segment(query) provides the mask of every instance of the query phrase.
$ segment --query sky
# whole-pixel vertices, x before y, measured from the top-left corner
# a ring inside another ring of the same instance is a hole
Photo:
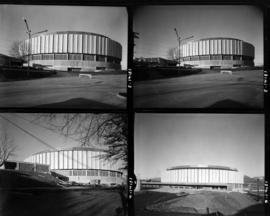
[[[0,113],[0,132],[6,132],[9,139],[16,147],[14,156],[9,159],[21,161],[25,159],[29,156],[35,153],[46,150],[52,150],[62,148],[76,147],[80,146],[80,143],[70,138],[66,137],[55,131],[49,130],[45,123],[41,125],[38,119],[38,114],[32,114],[10,113],[12,114],[4,113]],[[25,130],[29,133],[33,135],[46,142],[50,146],[47,146],[41,142],[34,138],[22,130]]]
[[[0,38],[0,53],[8,55],[11,44],[15,41],[21,41],[27,38],[26,29],[23,17],[27,19],[29,26],[33,33],[47,29],[49,33],[57,31],[83,31],[96,33],[104,35],[118,42],[122,45],[122,60],[121,64],[123,69],[127,69],[127,41],[128,37],[127,28],[128,19],[126,9],[123,7],[109,7],[65,6],[40,6],[18,5],[0,5],[0,27],[1,31]]]
[[[238,169],[242,173],[251,177],[264,176],[264,115],[260,114],[156,114],[146,113],[144,114],[136,114],[135,118],[134,147],[134,157],[135,175],[139,178],[148,178],[161,177],[161,172],[172,166],[189,165],[215,165],[226,166]]]
[[[205,6],[189,6],[183,5],[181,6],[148,6],[138,7],[134,12],[133,23],[134,31],[139,33],[139,39],[135,39],[135,52],[134,57],[168,57],[168,50],[178,46],[177,37],[175,33],[174,28],[178,29],[179,37],[184,38],[193,36],[195,37],[185,42],[211,37],[227,37],[238,38],[254,45],[255,47],[255,65],[263,65],[263,14],[261,10],[251,6],[238,5],[230,6],[223,5],[219,6],[203,5]]]

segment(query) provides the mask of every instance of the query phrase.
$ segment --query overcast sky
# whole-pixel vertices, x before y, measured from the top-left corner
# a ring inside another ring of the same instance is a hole
[[[183,6],[148,6],[138,7],[134,12],[134,16],[133,20],[134,24],[134,31],[139,33],[139,39],[135,39],[135,57],[168,57],[168,49],[178,46],[177,40],[174,28],[177,28],[179,33],[180,37],[185,38],[190,36],[194,36],[193,40],[211,37],[229,37],[241,39],[254,45],[255,47],[255,65],[259,65],[263,64],[263,15],[262,11],[252,6],[205,6]]]
[[[8,55],[11,44],[15,41],[19,41],[23,40],[27,37],[25,24],[22,18],[25,17],[33,33],[47,29],[49,33],[57,31],[83,31],[96,33],[104,35],[120,43],[122,46],[123,55],[121,64],[123,69],[127,69],[127,21],[127,13],[125,7],[98,7],[76,6],[37,6],[15,5],[0,5],[0,27],[1,31],[0,38],[0,53]]]
[[[187,165],[218,165],[236,168],[245,175],[252,177],[264,175],[264,116],[261,114],[152,114],[136,114],[135,121],[135,147],[135,174],[141,178],[160,177],[162,171],[172,166]]]

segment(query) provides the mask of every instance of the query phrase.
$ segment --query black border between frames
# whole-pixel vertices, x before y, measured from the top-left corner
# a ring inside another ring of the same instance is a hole
[[[133,43],[134,45],[133,36],[133,20],[132,18],[133,12],[131,7],[127,7],[128,15],[128,36],[129,34],[128,43],[128,68],[127,87],[128,99],[127,97],[128,116],[128,120],[129,124],[128,125],[129,132],[128,143],[128,155],[129,159],[128,168],[128,215],[134,215],[134,203],[133,201],[135,185],[134,164],[134,123],[135,115],[133,111],[133,91],[132,72],[133,54],[134,48]]]
[[[264,103],[265,125],[265,200],[268,202],[266,208],[266,215],[269,215],[270,211],[269,206],[269,197],[270,191],[269,193],[270,168],[269,164],[270,162],[269,158],[270,152],[270,114],[269,110],[270,108],[269,83],[269,74],[270,66],[269,62],[270,52],[270,40],[269,42],[270,30],[269,26],[270,24],[270,2],[269,0],[267,6],[264,7],[264,70]]]
[[[128,113],[128,126],[129,134],[128,141],[129,145],[128,148],[129,164],[128,175],[129,189],[128,194],[130,198],[128,201],[129,210],[128,211],[130,216],[134,215],[133,191],[134,181],[134,130],[134,121],[136,112],[139,113],[219,113],[224,114],[228,113],[249,114],[265,114],[265,172],[266,188],[267,190],[266,197],[269,202],[269,171],[270,139],[270,125],[269,100],[270,100],[268,91],[269,89],[269,45],[270,14],[270,0],[262,0],[258,1],[246,0],[190,0],[141,0],[78,0],[40,0],[37,2],[33,0],[19,0],[21,1],[0,0],[0,4],[14,4],[37,5],[48,5],[93,6],[116,6],[127,7],[128,17],[128,68],[127,85],[131,87],[127,87],[127,108],[114,110],[108,109],[97,109],[93,110],[75,109],[39,109],[10,108],[0,109],[0,112],[9,112],[13,113],[17,112],[24,113],[40,113],[45,112],[64,113],[70,113],[74,112],[79,113]],[[133,21],[132,17],[133,7],[151,5],[199,5],[197,4],[210,5],[253,5],[261,7],[264,11],[264,68],[265,72],[264,81],[265,81],[264,108],[256,110],[250,109],[239,110],[233,109],[207,109],[203,108],[197,109],[133,109],[133,82],[132,78],[133,46]],[[267,208],[266,215],[269,215],[269,209]]]

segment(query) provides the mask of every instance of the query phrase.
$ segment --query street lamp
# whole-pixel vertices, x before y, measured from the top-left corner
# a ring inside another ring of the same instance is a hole
[[[27,76],[29,76],[30,61],[31,45],[31,37],[34,35],[44,33],[48,31],[49,30],[45,30],[34,33],[31,33],[31,31],[27,22],[26,18],[23,18],[24,21],[26,26],[27,31],[26,34],[27,32],[29,42],[28,47],[28,65]]]
[[[176,33],[178,44],[178,68],[179,70],[177,71],[180,71],[180,46],[182,41],[193,38],[195,36],[192,36],[181,39],[181,37],[180,37],[176,28],[174,28],[175,33]]]

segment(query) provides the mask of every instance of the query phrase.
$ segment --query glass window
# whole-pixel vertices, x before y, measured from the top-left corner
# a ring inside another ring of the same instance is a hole
[[[85,55],[83,56],[83,60],[88,61],[94,61],[95,57],[95,55],[92,55],[88,54],[90,55]]]
[[[100,176],[108,176],[108,171],[101,170],[100,172]]]
[[[53,60],[54,59],[54,55],[52,54],[43,54],[42,57],[43,60]]]
[[[105,56],[103,56],[97,55],[96,57],[96,61],[106,62],[105,61]]]
[[[55,60],[67,60],[67,54],[55,54]]]
[[[69,60],[82,60],[82,54],[69,54],[68,57]]]
[[[33,55],[33,60],[41,60],[41,55]]]
[[[223,55],[223,60],[230,60],[231,58],[231,56],[229,55]]]
[[[240,56],[238,56],[234,55],[233,58],[233,60],[240,60]]]

